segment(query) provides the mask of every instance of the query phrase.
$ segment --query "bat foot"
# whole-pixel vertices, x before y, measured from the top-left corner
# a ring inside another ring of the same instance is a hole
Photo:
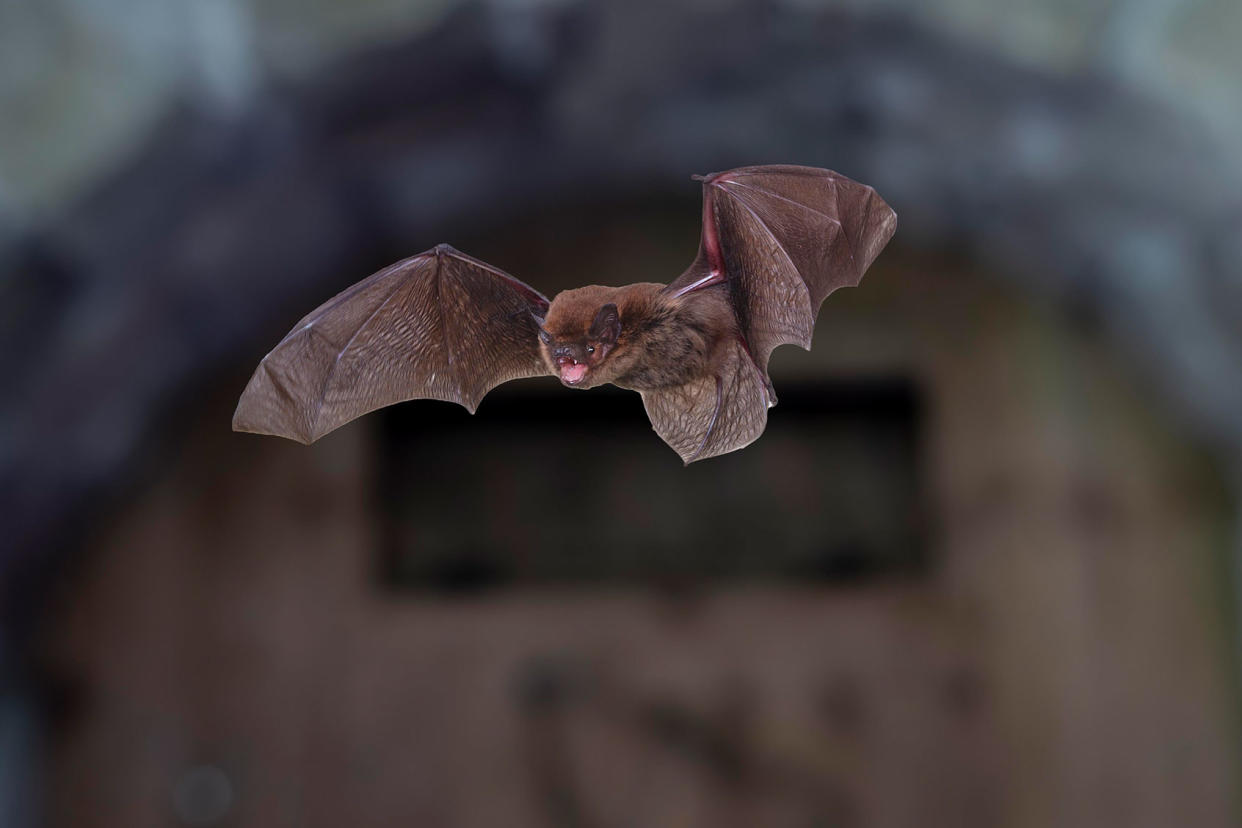
[[[720,414],[723,401],[723,379],[718,373],[715,377],[716,403],[709,424],[700,443],[695,451],[684,463],[686,465],[699,459],[707,445],[715,429]]]
[[[750,362],[762,380],[762,390],[768,410],[778,404],[778,398],[775,392],[773,384],[765,369],[755,359],[745,336],[739,333],[737,339]]]

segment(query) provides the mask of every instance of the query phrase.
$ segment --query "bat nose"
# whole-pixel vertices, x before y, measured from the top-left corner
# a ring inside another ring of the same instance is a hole
[[[563,359],[572,359],[571,347],[565,346],[557,346],[552,353],[553,357],[558,360]]]

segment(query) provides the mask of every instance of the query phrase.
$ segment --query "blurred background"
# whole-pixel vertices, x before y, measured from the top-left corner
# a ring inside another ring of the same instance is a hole
[[[990,826],[1239,825],[1239,511],[1242,494],[1242,7],[1228,0],[655,2],[395,0],[0,0],[0,826]],[[393,261],[446,241],[552,294],[577,284],[672,280],[694,257],[700,216],[698,174],[759,162],[823,165],[875,186],[900,215],[897,235],[858,288],[834,294],[821,312],[814,351],[780,348],[770,370],[782,401],[757,444],[688,468],[651,432],[637,395],[604,389],[576,395],[547,377],[493,391],[474,418],[444,402],[410,402],[351,423],[311,447],[229,431],[232,409],[253,367],[300,316],[337,291]]]

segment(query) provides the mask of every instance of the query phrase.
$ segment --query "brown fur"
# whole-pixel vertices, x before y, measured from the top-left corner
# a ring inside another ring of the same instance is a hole
[[[618,287],[590,286],[562,292],[553,299],[543,326],[554,338],[541,349],[551,372],[559,375],[551,351],[558,346],[568,346],[577,360],[591,366],[585,379],[575,387],[588,388],[607,383],[641,391],[680,385],[711,372],[721,342],[736,335],[736,322],[723,286],[703,290],[675,299],[658,293],[665,285],[653,283],[639,283]],[[610,303],[617,305],[622,329],[615,345],[610,347],[591,340],[588,332],[600,308]],[[586,352],[587,346],[595,347],[593,355]]]

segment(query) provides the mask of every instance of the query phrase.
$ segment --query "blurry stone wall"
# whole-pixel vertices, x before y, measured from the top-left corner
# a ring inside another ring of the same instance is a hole
[[[355,422],[308,449],[291,443],[223,431],[238,383],[226,383],[201,400],[192,424],[130,503],[114,512],[72,577],[61,583],[41,658],[58,704],[50,724],[49,824],[77,828],[195,823],[257,827],[411,824],[443,826],[926,826],[1234,826],[1240,770],[1225,572],[1231,504],[1211,457],[1183,445],[1167,418],[1153,412],[1102,338],[958,259],[888,250],[859,287],[830,298],[811,354],[783,348],[773,359],[778,391],[821,377],[909,376],[920,390],[919,521],[926,566],[847,577],[772,577],[761,564],[720,581],[699,565],[674,577],[484,583],[466,592],[423,584],[397,589],[384,578],[386,464],[394,445],[377,417]],[[646,522],[662,516],[627,511],[632,490],[661,489],[685,511],[730,508],[693,486],[705,474],[728,479],[741,498],[758,497],[762,479],[737,475],[766,467],[805,479],[809,490],[856,467],[789,462],[787,416],[775,407],[766,436],[742,452],[685,470],[632,410],[629,461],[588,435],[521,429],[485,401],[473,421],[480,435],[502,428],[532,463],[565,470],[566,439],[579,466],[603,476],[596,485],[538,511],[516,511],[501,491],[454,489],[461,468],[437,464],[405,498],[439,501],[472,535],[553,537],[578,503]],[[436,441],[443,403],[411,403],[403,440]],[[795,524],[752,515],[774,544],[832,517],[826,502]],[[580,262],[607,273],[640,213]],[[742,532],[714,550],[729,561],[764,556],[764,546]],[[479,237],[489,256],[515,261],[540,250]],[[647,250],[652,263],[674,269],[685,258],[673,243]],[[578,555],[598,555],[592,526],[583,526]],[[676,559],[677,549],[632,549],[633,556]],[[549,407],[575,392],[554,388],[534,403]],[[666,462],[652,468],[642,441]],[[694,209],[679,226],[693,232]]]
[[[412,37],[444,20],[463,0],[370,0],[305,3],[292,0],[48,0],[38,3],[5,0],[0,6],[0,230],[8,233],[53,219],[137,149],[163,114],[189,101],[227,116],[249,107],[272,87],[305,80],[344,57]],[[790,0],[770,4],[794,13],[843,8],[853,14],[905,18],[1030,67],[1068,78],[1096,71],[1144,92],[1210,127],[1221,142],[1236,143],[1242,135],[1242,107],[1236,79],[1242,75],[1242,58],[1234,46],[1242,24],[1242,9],[1229,0],[1096,0],[1065,2],[959,0],[932,4],[900,0]],[[539,60],[540,36],[532,21],[549,10],[576,5],[574,0],[498,0],[487,5],[495,39],[518,62]],[[683,3],[686,12],[716,15],[745,4],[730,0],[724,3]]]
[[[3,0],[0,4],[0,514],[6,582],[4,667],[0,762],[46,759],[51,823],[137,826],[215,820],[261,825],[420,817],[428,824],[612,824],[811,824],[1230,825],[1237,822],[1235,551],[1242,433],[1242,326],[1237,5],[1229,2],[915,3],[457,4]],[[876,185],[902,216],[898,240],[860,290],[833,296],[811,354],[777,352],[776,381],[889,372],[916,379],[926,401],[920,464],[930,566],[916,578],[834,583],[559,592],[530,585],[461,602],[380,590],[376,455],[386,446],[373,421],[355,424],[312,450],[228,434],[230,408],[253,363],[308,306],[392,259],[447,240],[550,291],[584,282],[669,277],[691,257],[697,202],[688,174],[777,159],[830,166]],[[37,776],[0,790],[0,807],[40,789]],[[564,265],[571,244],[588,275]]]

